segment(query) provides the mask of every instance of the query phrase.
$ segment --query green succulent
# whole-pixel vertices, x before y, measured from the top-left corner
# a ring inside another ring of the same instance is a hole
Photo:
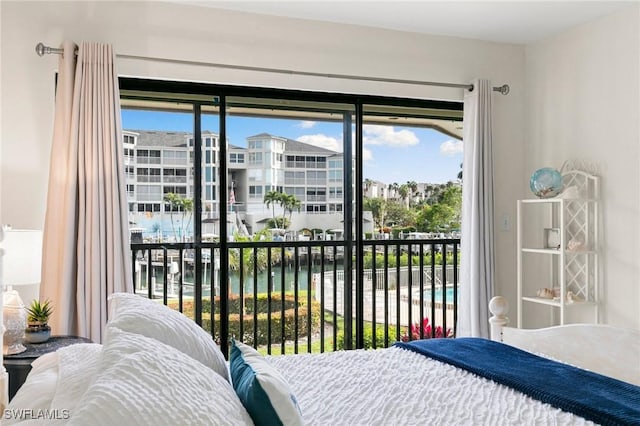
[[[28,313],[27,321],[30,323],[34,323],[47,324],[49,318],[53,310],[50,300],[47,300],[42,303],[38,300],[34,299],[31,304],[27,309],[27,315]]]

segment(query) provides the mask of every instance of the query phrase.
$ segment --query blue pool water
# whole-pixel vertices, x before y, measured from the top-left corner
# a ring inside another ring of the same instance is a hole
[[[453,287],[446,287],[446,302],[452,303],[454,299]],[[435,298],[436,302],[441,302],[443,297],[441,288],[437,288],[435,292]],[[428,289],[424,291],[423,295],[425,301],[431,301],[431,291],[432,290]],[[458,290],[457,296],[459,299],[459,288]]]

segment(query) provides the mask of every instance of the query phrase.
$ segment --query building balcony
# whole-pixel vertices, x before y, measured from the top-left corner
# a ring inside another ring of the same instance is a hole
[[[356,244],[342,240],[311,241],[220,242],[215,239],[200,243],[167,243],[144,237],[147,242],[132,244],[135,292],[147,297],[157,299],[191,317],[218,341],[228,342],[232,336],[271,354],[330,351],[362,347],[388,347],[398,340],[434,337],[438,326],[454,335],[457,314],[460,239],[407,240],[365,240],[361,241],[363,257],[357,262],[350,261],[358,252]],[[432,336],[425,336],[425,328],[418,326],[426,317],[430,321]],[[224,250],[229,263],[222,266],[221,254]],[[375,338],[364,340],[364,333]]]

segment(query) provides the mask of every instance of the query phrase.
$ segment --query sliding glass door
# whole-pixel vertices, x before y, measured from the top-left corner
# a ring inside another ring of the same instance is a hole
[[[411,327],[427,318],[446,327],[453,327],[446,288],[457,290],[449,269],[457,267],[457,246],[459,242],[461,105],[453,103],[130,79],[121,79],[131,238],[136,276],[136,291],[183,311],[214,336],[226,353],[231,336],[271,354],[386,346],[400,338],[415,338]]]

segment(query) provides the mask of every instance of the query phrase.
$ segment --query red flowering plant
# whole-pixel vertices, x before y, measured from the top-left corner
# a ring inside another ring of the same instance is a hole
[[[423,336],[422,338],[427,339],[434,337],[437,338],[449,338],[453,337],[453,332],[451,328],[447,328],[446,334],[441,326],[436,326],[434,330],[429,322],[429,320],[426,316],[422,321],[422,326]],[[411,336],[411,340],[417,340],[421,338],[419,324],[412,324],[410,327]],[[405,342],[409,341],[409,337],[406,332],[401,336],[401,341]]]

